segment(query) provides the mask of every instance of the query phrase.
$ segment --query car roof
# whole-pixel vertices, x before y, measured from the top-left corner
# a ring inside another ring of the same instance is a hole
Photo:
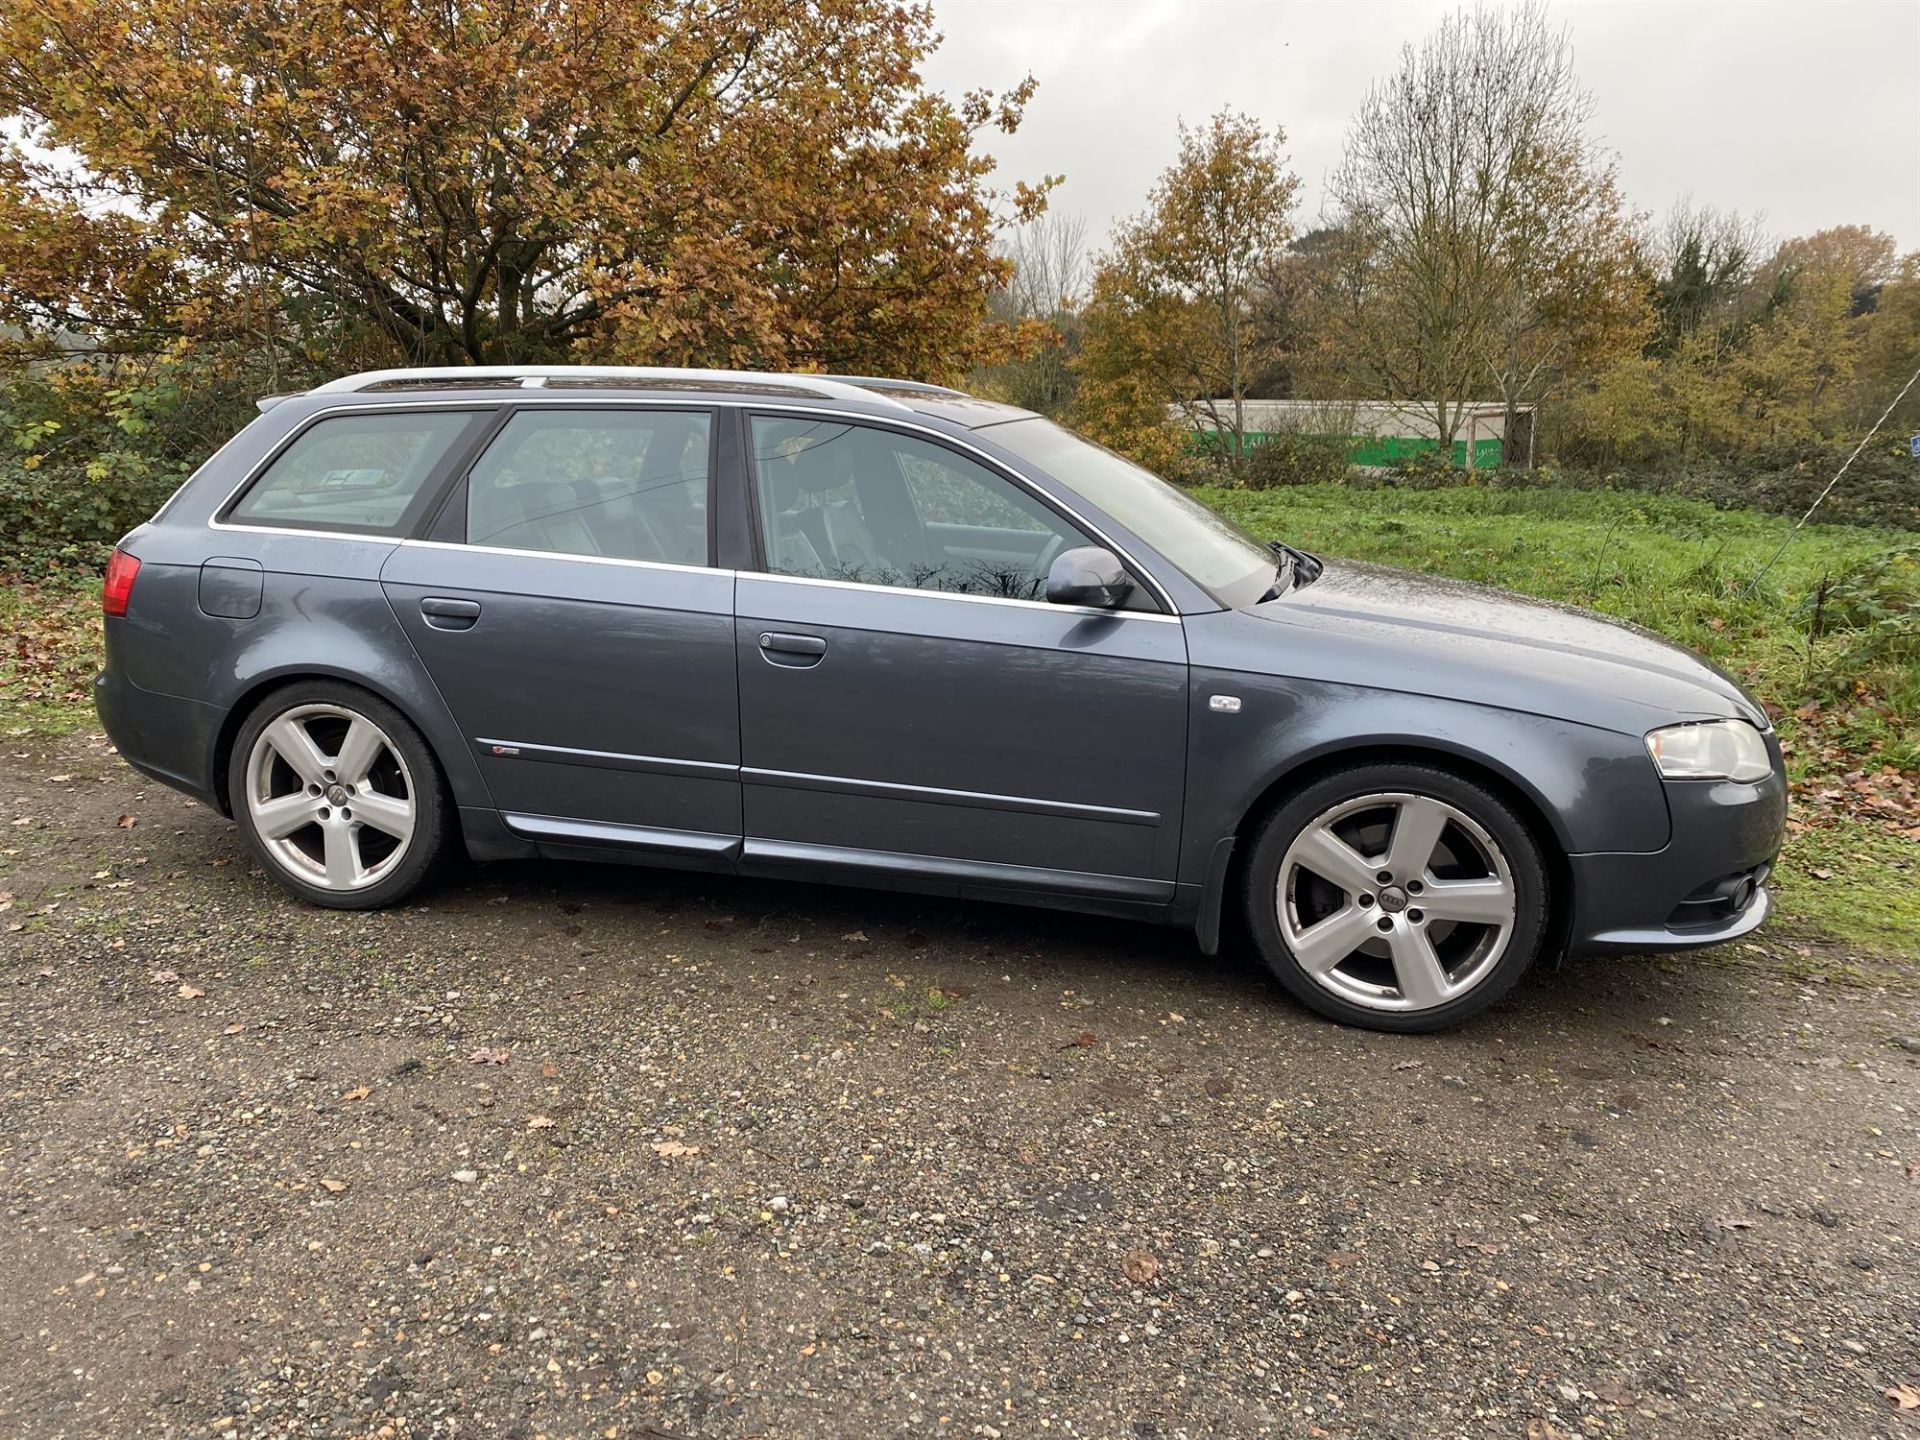
[[[422,398],[474,398],[480,393],[499,395],[510,392],[521,402],[563,397],[576,398],[588,391],[614,398],[656,398],[663,395],[735,403],[752,398],[819,401],[884,418],[901,418],[903,412],[934,417],[969,430],[1029,416],[1032,412],[974,396],[959,390],[896,378],[818,374],[622,366],[471,366],[463,367],[390,369],[357,373],[330,381],[298,396],[267,396],[258,403],[264,411],[287,399],[327,400],[354,394],[375,403]]]

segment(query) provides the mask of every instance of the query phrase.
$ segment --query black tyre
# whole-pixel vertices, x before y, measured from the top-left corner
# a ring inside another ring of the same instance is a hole
[[[1247,923],[1256,947],[1281,984],[1309,1007],[1343,1023],[1384,1031],[1423,1032],[1446,1028],[1482,1011],[1510,991],[1543,950],[1549,935],[1549,882],[1540,844],[1508,803],[1482,786],[1441,768],[1416,763],[1361,764],[1323,776],[1286,801],[1261,824],[1250,847],[1243,888]]]
[[[394,904],[418,887],[442,857],[452,811],[442,775],[422,735],[396,708],[366,691],[340,681],[295,682],[266,696],[241,727],[234,744],[227,777],[231,810],[249,849],[277,882],[309,903],[335,909],[372,909]]]

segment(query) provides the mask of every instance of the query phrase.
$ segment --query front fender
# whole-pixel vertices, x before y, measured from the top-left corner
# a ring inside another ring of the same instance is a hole
[[[1180,880],[1204,884],[1209,858],[1220,839],[1234,834],[1248,814],[1291,778],[1350,756],[1357,762],[1384,751],[1426,756],[1489,772],[1521,794],[1541,816],[1563,853],[1658,851],[1669,842],[1671,823],[1663,790],[1639,738],[1575,723],[1463,702],[1361,687],[1195,666],[1190,697],[1188,822],[1182,842]],[[1214,696],[1238,697],[1238,711],[1215,709]]]

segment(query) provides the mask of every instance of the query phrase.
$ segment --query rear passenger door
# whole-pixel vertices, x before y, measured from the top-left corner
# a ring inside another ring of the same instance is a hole
[[[737,687],[732,657],[733,575],[713,566],[709,500],[720,429],[709,409],[545,405],[513,409],[450,494],[424,538],[402,544],[381,576],[390,602],[475,753],[496,805],[514,832],[553,846],[626,847],[660,859],[723,868],[734,860],[741,835]]]

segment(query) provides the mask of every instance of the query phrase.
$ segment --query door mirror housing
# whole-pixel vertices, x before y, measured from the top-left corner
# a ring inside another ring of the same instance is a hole
[[[1053,560],[1047,578],[1046,597],[1049,603],[1110,609],[1120,607],[1134,587],[1120,560],[1111,551],[1098,547],[1079,547],[1064,551]]]

